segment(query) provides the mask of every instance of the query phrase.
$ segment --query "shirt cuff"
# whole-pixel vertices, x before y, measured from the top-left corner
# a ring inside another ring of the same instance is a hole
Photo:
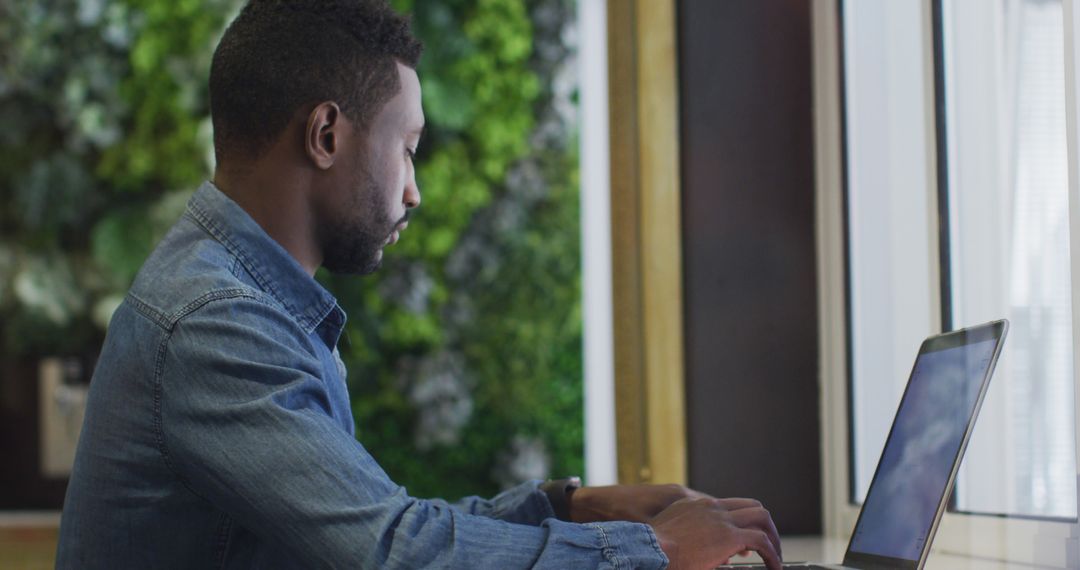
[[[669,559],[660,547],[658,540],[652,528],[648,524],[625,522],[586,523],[584,527],[593,529],[598,533],[603,557],[613,568],[656,569],[661,570],[667,568]]]
[[[492,499],[492,511],[488,516],[502,520],[522,524],[538,525],[545,520],[556,515],[546,493],[538,488],[542,481],[532,480],[519,485],[501,493]]]

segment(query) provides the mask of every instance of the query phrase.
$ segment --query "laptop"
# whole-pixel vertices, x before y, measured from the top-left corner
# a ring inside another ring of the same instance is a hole
[[[929,555],[933,538],[946,507],[963,456],[1008,329],[1007,320],[998,321],[930,337],[921,346],[843,560],[842,564],[801,563],[785,564],[784,568],[877,569],[922,569]],[[725,567],[760,568],[765,566],[733,564]]]

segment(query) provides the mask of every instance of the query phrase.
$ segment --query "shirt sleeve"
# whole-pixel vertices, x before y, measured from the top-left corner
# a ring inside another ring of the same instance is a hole
[[[284,311],[255,299],[211,301],[178,321],[157,357],[158,395],[156,427],[163,458],[189,490],[206,500],[260,539],[281,546],[313,567],[412,568],[429,567],[522,568],[664,568],[668,562],[648,525],[622,522],[579,525],[547,518],[534,490],[523,487],[489,501],[467,500],[455,508],[444,502],[416,499],[392,482],[361,444],[334,420],[314,342]]]
[[[532,480],[513,487],[489,499],[476,496],[466,497],[450,505],[470,515],[483,516],[520,524],[539,525],[545,520],[556,516],[546,493],[538,488],[542,481]]]

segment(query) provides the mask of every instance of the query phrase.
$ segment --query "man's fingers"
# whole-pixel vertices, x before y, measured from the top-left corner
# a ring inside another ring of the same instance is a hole
[[[774,547],[778,555],[782,551],[778,532],[769,512],[761,506],[756,508],[748,508],[735,511],[729,511],[728,515],[731,523],[741,528],[748,529],[755,529],[764,532]]]
[[[759,530],[747,529],[738,529],[739,535],[744,544],[744,548],[757,552],[767,566],[771,570],[782,570],[782,560],[778,552],[774,549],[773,544],[765,532]]]
[[[758,500],[746,498],[721,498],[716,500],[720,506],[730,511],[748,508],[755,508],[763,506]]]
[[[706,563],[715,566],[729,561],[732,556],[747,551],[757,552],[770,570],[782,569],[779,538],[770,515],[759,502],[751,499],[728,499],[682,498],[650,520],[663,549],[671,561],[673,567],[698,567]]]
[[[708,494],[697,491],[693,489],[686,488],[684,492],[684,496],[689,498],[708,499],[716,499]]]

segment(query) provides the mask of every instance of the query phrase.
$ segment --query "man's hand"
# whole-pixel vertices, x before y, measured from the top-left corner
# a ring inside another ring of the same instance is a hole
[[[573,522],[613,521],[618,520],[651,524],[671,562],[671,569],[711,568],[727,562],[731,556],[752,551],[758,552],[767,565],[778,569],[781,549],[778,533],[769,513],[758,501],[751,499],[718,499],[679,485],[652,485],[643,484],[597,487],[584,487],[574,490],[570,500],[570,514]]]
[[[710,496],[679,485],[660,485],[641,484],[637,485],[619,485],[596,487],[583,487],[575,490],[570,501],[570,515],[573,522],[579,523],[605,521],[619,521],[646,522],[677,501],[688,498],[711,498]]]
[[[687,498],[676,502],[649,521],[669,561],[669,568],[673,570],[711,569],[728,562],[731,556],[748,551],[756,551],[771,570],[781,569],[780,544],[778,534],[769,514],[757,500],[743,499]]]

